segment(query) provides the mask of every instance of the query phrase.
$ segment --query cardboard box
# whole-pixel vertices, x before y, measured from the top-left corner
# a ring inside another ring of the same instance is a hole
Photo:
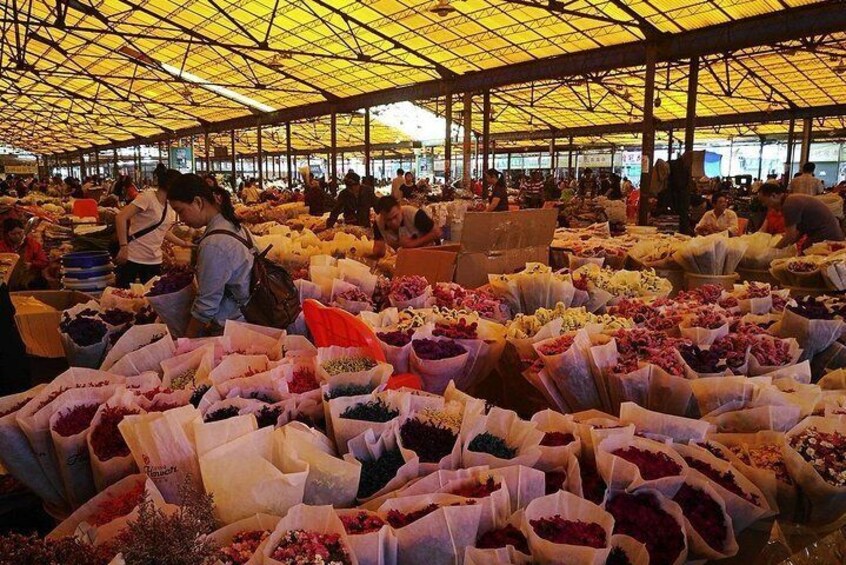
[[[414,275],[424,276],[431,285],[440,282],[452,282],[454,277],[456,262],[461,247],[457,244],[408,249],[402,248],[398,250],[395,272],[395,276]]]
[[[558,209],[534,209],[509,212],[468,212],[465,216],[461,239],[461,248],[457,260],[454,281],[466,287],[475,288],[488,283],[488,274],[510,273],[523,267],[526,262],[539,262],[548,265],[549,255],[549,246],[552,240],[557,223]]]
[[[16,311],[15,320],[21,337],[26,345],[27,353],[38,357],[59,358],[65,356],[58,330],[61,312],[77,304],[84,303],[93,299],[90,295],[75,291],[21,291],[10,293],[11,299]],[[53,309],[48,311],[31,302],[30,298],[34,298]]]
[[[468,212],[464,218],[459,244],[424,248],[399,250],[395,274],[399,276],[415,274],[425,276],[430,283],[454,281],[468,288],[475,288],[488,283],[488,274],[510,273],[521,268],[528,262],[539,262],[548,265],[549,249],[557,222],[558,209],[539,209],[508,212]]]

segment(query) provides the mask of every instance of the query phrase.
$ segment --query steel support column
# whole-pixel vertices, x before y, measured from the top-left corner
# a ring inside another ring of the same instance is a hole
[[[262,146],[262,128],[261,124],[256,125],[257,139],[257,153],[256,158],[257,164],[258,184],[260,189],[264,189],[264,158]]]
[[[234,191],[237,191],[238,186],[237,179],[237,165],[236,144],[235,131],[234,129],[230,131],[231,166],[232,178],[232,187]]]
[[[444,173],[445,185],[448,185],[451,179],[452,138],[451,132],[452,128],[452,93],[446,95],[445,100],[445,108],[444,112],[445,120],[445,134],[444,157]]]
[[[684,151],[692,151],[695,137],[696,119],[696,108],[698,87],[699,65],[700,65],[699,56],[691,58],[689,68],[687,98],[687,103],[685,123]]]
[[[293,187],[294,174],[292,164],[292,151],[291,130],[291,126],[290,122],[285,122],[286,146],[286,154],[287,170],[288,184],[289,188]]]
[[[471,188],[471,176],[470,172],[471,162],[471,132],[472,124],[471,120],[472,112],[472,95],[468,92],[464,92],[463,125],[463,167],[462,175],[464,188],[468,190]]]
[[[568,140],[568,174],[571,180],[574,178],[573,157],[573,145],[574,139],[571,135]]]
[[[115,180],[118,178],[120,169],[119,170],[118,156],[117,149],[113,149],[113,162],[114,172],[113,177]]]
[[[654,156],[654,137],[655,133],[654,114],[654,101],[655,79],[657,56],[657,46],[653,43],[648,43],[646,51],[646,67],[644,89],[643,114],[642,143],[641,174],[638,225],[648,225],[651,169]]]
[[[479,171],[479,176],[482,180],[483,184],[483,188],[482,195],[483,199],[487,199],[488,189],[489,189],[485,173],[489,168],[490,138],[490,128],[491,108],[490,91],[486,90],[483,94],[483,118],[482,141],[482,162],[481,171]]]
[[[668,162],[673,159],[673,133],[674,133],[672,128],[671,127],[668,131]]]
[[[331,163],[331,178],[337,179],[338,175],[337,158],[337,114],[333,111],[330,117],[330,141]]]
[[[81,153],[79,154],[80,172],[80,181],[83,181],[86,175],[84,155]]]
[[[795,118],[791,117],[789,121],[787,144],[787,151],[784,174],[785,185],[789,183],[792,171],[795,135]]]
[[[550,164],[550,172],[554,177],[556,173],[555,162],[555,138],[554,134],[551,138],[549,146]]]
[[[99,176],[100,172],[99,151],[95,151],[94,155],[95,161],[96,175]]]
[[[763,160],[764,144],[765,146],[763,135],[760,140],[759,153],[759,161],[757,178],[760,180],[762,179],[763,169]]]
[[[812,118],[803,118],[802,143],[800,153],[799,166],[801,167],[810,160],[810,148],[812,136]]]
[[[371,147],[370,116],[370,109],[369,107],[365,109],[364,124],[364,160],[365,176],[371,176]]]
[[[205,158],[205,164],[206,172],[208,175],[211,171],[211,161],[210,148],[209,133],[205,131],[204,136]]]
[[[385,179],[389,178],[388,173],[387,175],[386,166],[385,152],[384,148],[381,152],[382,172],[382,178]]]

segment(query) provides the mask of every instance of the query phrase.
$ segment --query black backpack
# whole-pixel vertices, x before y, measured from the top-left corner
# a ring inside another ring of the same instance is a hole
[[[248,248],[255,255],[251,273],[250,295],[246,303],[239,306],[247,322],[264,326],[285,329],[295,321],[301,310],[298,291],[286,269],[265,258],[272,245],[260,253],[256,251],[248,233],[246,239],[228,230],[212,230],[203,236],[203,240],[210,235],[223,234],[235,238]]]

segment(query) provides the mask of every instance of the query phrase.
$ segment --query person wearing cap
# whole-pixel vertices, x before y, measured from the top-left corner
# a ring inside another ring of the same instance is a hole
[[[391,196],[384,196],[378,200],[376,208],[377,216],[373,226],[374,234],[374,241],[373,254],[377,257],[385,256],[387,246],[394,249],[405,248],[414,248],[439,244],[441,234],[440,229],[426,212],[410,205],[400,205],[398,201]]]
[[[327,228],[332,228],[341,214],[343,214],[345,225],[356,225],[366,227],[370,225],[370,210],[376,206],[376,199],[373,188],[362,186],[359,175],[351,171],[344,177],[346,188],[339,193],[336,203],[330,213],[327,223]]]

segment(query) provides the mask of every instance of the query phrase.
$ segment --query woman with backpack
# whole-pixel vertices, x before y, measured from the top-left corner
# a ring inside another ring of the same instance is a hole
[[[251,241],[248,231],[240,226],[228,192],[220,188],[211,188],[200,176],[193,174],[185,174],[176,179],[169,188],[168,200],[182,221],[192,228],[205,228],[205,234],[199,243],[196,275],[198,287],[185,337],[194,337],[219,334],[227,319],[242,320],[241,306],[249,302],[251,275],[254,259],[253,249],[244,242]]]

